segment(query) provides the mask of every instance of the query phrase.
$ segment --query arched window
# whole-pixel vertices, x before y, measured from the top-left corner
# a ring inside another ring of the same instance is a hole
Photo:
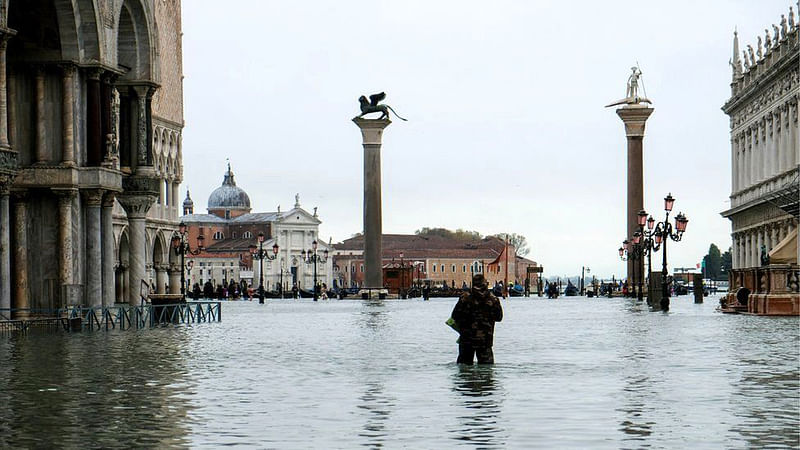
[[[223,240],[224,238],[224,234],[220,231],[216,231],[213,235],[213,239],[216,240]]]
[[[253,237],[251,232],[249,231],[245,231],[243,234],[243,238],[248,239],[249,239]]]

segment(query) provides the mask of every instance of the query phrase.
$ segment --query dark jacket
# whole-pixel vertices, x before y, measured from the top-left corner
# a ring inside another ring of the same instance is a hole
[[[459,299],[451,315],[459,329],[461,342],[470,344],[476,348],[484,348],[493,346],[494,323],[502,321],[503,315],[502,307],[497,297],[490,292],[487,287],[479,288],[473,287],[470,292],[462,295]]]

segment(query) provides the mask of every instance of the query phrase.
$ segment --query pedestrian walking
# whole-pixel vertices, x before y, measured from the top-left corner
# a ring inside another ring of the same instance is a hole
[[[494,364],[493,351],[493,338],[495,322],[501,321],[503,317],[503,311],[499,300],[488,288],[488,284],[482,274],[475,274],[472,279],[472,287],[468,292],[461,295],[451,315],[460,334],[458,364],[472,364],[476,355],[479,364]]]

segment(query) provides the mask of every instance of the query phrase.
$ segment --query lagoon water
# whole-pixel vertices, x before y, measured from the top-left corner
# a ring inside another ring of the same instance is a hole
[[[800,328],[798,319],[716,314],[715,296],[698,305],[685,296],[673,299],[671,313],[653,312],[629,299],[511,299],[504,301],[505,319],[496,326],[495,366],[456,366],[457,334],[444,324],[456,299],[397,300],[369,303],[360,300],[237,302],[223,303],[223,322],[135,331],[0,335],[0,447],[60,447],[215,448],[237,444],[245,448],[338,448],[371,447],[446,448],[463,446],[486,448],[797,448],[800,444]]]

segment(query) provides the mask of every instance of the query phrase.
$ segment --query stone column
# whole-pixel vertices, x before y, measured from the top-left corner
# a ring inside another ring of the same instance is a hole
[[[169,266],[169,294],[180,294],[180,289],[181,285],[180,276],[181,274],[179,264],[174,264]]]
[[[149,159],[149,151],[151,143],[149,137],[149,123],[150,114],[149,101],[153,91],[150,86],[134,86],[134,90],[137,95],[137,121],[136,123],[137,129],[136,133],[137,137],[135,151],[137,166],[145,166],[150,164]]]
[[[6,34],[5,35],[0,36],[0,148],[10,148],[9,132],[8,105],[7,86],[11,86],[7,84],[7,66],[6,62],[7,38]]]
[[[633,104],[617,109],[617,113],[624,123],[627,140],[627,209],[625,221],[627,225],[626,234],[626,239],[632,239],[633,234],[639,229],[637,217],[639,212],[644,209],[643,198],[643,139],[645,132],[646,121],[654,110],[642,104]],[[634,280],[634,273],[644,273],[642,257],[636,261],[630,258],[627,265],[627,274],[628,280]]]
[[[86,89],[86,153],[86,165],[95,167],[100,165],[102,161],[104,136],[102,134],[102,116],[100,70],[96,69],[90,69],[87,74]]]
[[[5,175],[0,175],[0,309],[7,309],[11,307],[11,290],[10,288],[11,280],[10,230],[9,187],[13,181],[13,177]]]
[[[102,248],[102,281],[103,289],[102,302],[103,306],[110,306],[114,304],[116,300],[115,285],[116,280],[114,268],[117,262],[115,255],[115,239],[113,231],[113,208],[115,200],[115,194],[112,192],[107,192],[104,196],[102,202],[101,220]]]
[[[731,192],[733,193],[737,192],[737,186],[738,166],[738,160],[739,154],[738,141],[735,136],[731,138],[732,156],[732,165]]]
[[[78,193],[77,189],[54,189],[53,192],[59,196],[59,213],[58,238],[60,246],[59,257],[59,284],[62,289],[66,286],[73,284],[73,241],[72,236],[73,226],[72,217],[73,201]],[[62,307],[70,298],[60,298]]]
[[[101,209],[103,194],[103,190],[85,190],[84,195],[87,207],[86,222],[86,305],[94,307],[99,307],[103,305],[103,291],[102,287],[103,267]]]
[[[126,212],[128,217],[129,247],[129,274],[127,300],[130,305],[139,305],[141,301],[140,295],[142,288],[142,281],[149,283],[146,274],[146,218],[147,212],[155,200],[154,196],[144,195],[120,195],[119,200]]]
[[[13,72],[8,74],[7,89],[7,122],[9,146],[14,146],[16,142],[17,107],[16,106],[16,77]],[[0,92],[0,97],[4,94],[1,90]],[[0,117],[3,115],[0,111]]]
[[[62,109],[62,165],[71,166],[75,165],[74,150],[74,112],[73,108],[74,102],[74,93],[75,85],[74,80],[75,68],[71,65],[63,65],[63,86]]]
[[[36,67],[35,72],[36,127],[35,146],[35,163],[44,164],[47,158],[46,149],[46,132],[47,134],[45,103],[45,76],[43,67]]]
[[[168,265],[158,265],[154,267],[156,274],[155,280],[157,293],[162,294],[169,293],[164,289],[168,282],[168,271],[167,273]]]
[[[26,309],[30,308],[30,301],[27,250],[28,252],[27,231],[28,227],[27,222],[27,214],[26,191],[14,192],[14,218],[14,236],[15,240],[14,251],[14,269],[15,273],[14,280],[15,290],[14,295],[16,309]],[[15,317],[26,317],[29,312],[18,312]]]
[[[383,130],[392,122],[388,119],[374,120],[359,118],[352,119],[360,129],[362,134],[362,143],[364,151],[364,201],[363,206],[364,240],[365,288],[383,288],[382,269],[382,219],[381,184],[381,163],[380,154]]]

